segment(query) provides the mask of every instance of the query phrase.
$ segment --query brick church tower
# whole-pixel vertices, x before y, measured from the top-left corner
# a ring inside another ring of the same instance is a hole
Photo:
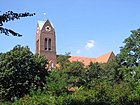
[[[43,55],[47,58],[53,68],[56,64],[56,41],[55,34],[55,30],[52,24],[49,20],[44,20],[46,21],[38,21],[36,31],[36,53],[40,55]]]

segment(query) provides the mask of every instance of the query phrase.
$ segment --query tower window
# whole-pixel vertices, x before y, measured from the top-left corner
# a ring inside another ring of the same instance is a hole
[[[47,38],[45,38],[44,43],[44,50],[47,50]]]
[[[51,39],[49,39],[48,42],[48,49],[50,52],[51,48]]]

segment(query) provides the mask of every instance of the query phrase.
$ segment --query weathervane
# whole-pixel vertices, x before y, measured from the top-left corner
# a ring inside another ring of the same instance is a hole
[[[42,13],[44,14],[44,20],[46,20],[46,13]]]

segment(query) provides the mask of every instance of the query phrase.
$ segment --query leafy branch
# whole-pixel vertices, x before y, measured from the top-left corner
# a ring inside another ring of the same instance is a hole
[[[35,14],[36,13],[32,13],[32,14],[28,12],[22,13],[14,13],[13,11],[9,11],[1,15],[0,16],[0,33],[2,34],[3,33],[8,36],[10,35],[8,34],[13,34],[11,35],[21,37],[22,35],[18,33],[13,30],[9,29],[3,27],[3,24],[9,21],[14,21],[16,19],[20,19],[21,17],[34,16]]]

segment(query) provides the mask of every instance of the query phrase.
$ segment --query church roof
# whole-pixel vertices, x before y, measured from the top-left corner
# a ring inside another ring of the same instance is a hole
[[[51,23],[47,18],[47,20],[43,20],[42,22],[42,20],[38,20],[38,22],[37,23],[40,28],[40,30],[43,28],[44,24],[48,21],[54,29],[53,23],[52,25],[52,21]]]
[[[113,52],[108,52],[110,53],[107,53],[103,55],[96,58],[83,57],[75,56],[70,56],[69,59],[70,62],[76,61],[80,61],[81,62],[86,66],[90,64],[90,62],[96,63],[94,62],[102,63],[106,63],[111,59],[115,57],[115,56]]]

